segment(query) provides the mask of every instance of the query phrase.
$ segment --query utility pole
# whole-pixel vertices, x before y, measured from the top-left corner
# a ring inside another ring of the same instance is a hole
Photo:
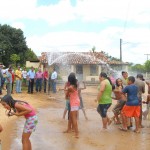
[[[147,55],[147,62],[149,60],[148,57],[150,54],[145,54],[143,55]]]

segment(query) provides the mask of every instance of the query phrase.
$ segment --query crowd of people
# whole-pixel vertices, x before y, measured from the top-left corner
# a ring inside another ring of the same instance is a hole
[[[26,91],[30,94],[33,94],[33,92],[42,92],[42,89],[44,93],[48,93],[50,90],[51,88],[53,93],[56,93],[56,87],[57,73],[54,67],[53,71],[50,73],[49,73],[47,68],[45,68],[43,72],[39,67],[37,72],[35,72],[35,68],[33,67],[27,71],[26,67],[22,68],[24,69],[22,70],[19,65],[16,70],[13,70],[12,66],[6,69],[3,69],[3,65],[1,63],[0,65],[0,95],[2,95],[2,90],[7,90],[7,94],[10,95],[14,93],[14,92],[19,93],[23,92],[22,91],[22,87],[28,86],[28,91]],[[15,89],[14,88],[14,83],[16,84]],[[6,88],[5,86],[6,84]]]
[[[128,73],[126,71],[122,71],[122,76],[116,79],[108,77],[108,76],[105,72],[101,72],[99,76],[99,80],[98,93],[95,102],[98,102],[97,111],[100,115],[102,119],[102,130],[105,131],[107,130],[109,125],[113,122],[117,125],[119,124],[119,130],[127,132],[133,125],[135,125],[134,133],[140,133],[140,128],[144,127],[142,123],[143,115],[145,119],[149,115],[150,99],[150,82],[144,81],[143,74],[137,74],[137,77],[132,76],[128,76]],[[7,115],[10,116],[16,115],[17,116],[25,116],[26,120],[22,136],[22,142],[24,150],[31,150],[32,148],[30,140],[31,133],[35,130],[38,120],[36,113],[34,109],[31,105],[24,101],[14,100],[11,95],[13,86],[12,82],[16,81],[16,93],[21,93],[21,89],[22,84],[26,85],[28,81],[28,93],[33,95],[34,89],[34,81],[36,86],[35,89],[36,92],[41,92],[42,88],[42,81],[44,85],[43,91],[48,93],[49,87],[49,81],[51,82],[52,88],[53,93],[56,93],[56,85],[57,73],[55,69],[53,71],[50,75],[46,68],[43,73],[40,67],[36,73],[33,67],[27,72],[25,67],[21,72],[19,65],[18,68],[14,73],[14,77],[12,77],[12,69],[13,68],[9,67],[6,75],[7,94],[1,98],[1,103],[8,111]],[[85,119],[88,120],[84,107],[81,92],[86,86],[84,82],[82,82],[82,87],[79,83],[76,77],[75,73],[70,73],[63,89],[65,94],[66,104],[63,116],[64,119],[68,111],[68,123],[67,128],[63,133],[69,133],[73,131],[75,135],[74,136],[75,138],[79,138],[79,130],[78,125],[79,113],[79,109],[82,109]],[[113,109],[114,116],[110,118],[107,112],[110,107],[111,107],[113,98],[117,102]],[[142,94],[145,93],[145,83],[147,84],[148,88],[148,92],[147,99],[143,100]],[[147,110],[142,111],[142,103],[147,104]],[[0,71],[0,78],[3,79],[2,71]],[[135,123],[133,124],[133,118],[135,119]],[[2,131],[2,126],[0,126],[0,131]],[[1,88],[2,86],[2,79],[1,81]]]
[[[128,76],[128,74],[126,71],[122,71],[122,76],[119,78],[115,79],[115,83],[114,78],[112,83],[112,79],[108,77],[106,73],[101,73],[99,78],[100,80],[100,86],[98,89],[98,94],[97,98],[98,104],[97,110],[101,117],[102,117],[103,129],[103,130],[107,130],[109,124],[110,125],[113,120],[116,125],[120,124],[120,125],[119,129],[122,131],[126,131],[132,127],[133,127],[133,117],[135,120],[135,127],[134,132],[138,133],[140,132],[140,128],[143,128],[142,120],[143,116],[146,118],[149,112],[150,96],[150,83],[145,81],[142,74],[137,74],[137,76],[136,77],[132,76]],[[116,104],[112,110],[114,114],[113,118],[108,118],[107,111],[110,107],[112,103],[112,99],[117,100]],[[147,98],[148,99],[144,100],[142,94],[146,93],[145,92],[145,82],[148,86],[148,90],[149,89],[148,93]],[[142,104],[145,103],[149,106],[147,106],[147,110],[143,112],[142,109]]]

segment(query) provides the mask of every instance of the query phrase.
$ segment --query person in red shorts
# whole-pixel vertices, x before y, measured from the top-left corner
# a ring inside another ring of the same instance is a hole
[[[135,80],[136,79],[132,76],[131,76],[129,77],[128,78],[128,85],[121,91],[125,94],[127,94],[127,99],[126,103],[123,108],[121,112],[122,122],[122,126],[118,128],[123,131],[127,131],[127,118],[134,117],[135,121],[135,126],[136,126],[134,131],[137,133],[141,132],[139,130],[139,122],[140,110],[140,106],[138,96],[137,97],[138,91],[138,87],[134,84]]]

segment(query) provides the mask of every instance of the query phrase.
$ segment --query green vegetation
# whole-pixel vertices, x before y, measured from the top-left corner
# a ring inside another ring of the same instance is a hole
[[[38,59],[34,52],[29,48],[28,47],[26,43],[26,39],[22,30],[21,29],[17,29],[5,24],[6,25],[1,25],[0,23],[0,62],[4,62],[2,63],[7,67],[11,64],[15,66],[18,65],[24,66],[27,60],[36,60]]]

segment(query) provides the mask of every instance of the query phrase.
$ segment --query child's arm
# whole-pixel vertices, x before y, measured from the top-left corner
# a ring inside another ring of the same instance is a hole
[[[20,111],[15,112],[12,112],[12,114],[18,116],[22,116],[27,114],[31,112],[32,110],[32,109],[24,106],[24,105],[16,103],[15,108]]]

